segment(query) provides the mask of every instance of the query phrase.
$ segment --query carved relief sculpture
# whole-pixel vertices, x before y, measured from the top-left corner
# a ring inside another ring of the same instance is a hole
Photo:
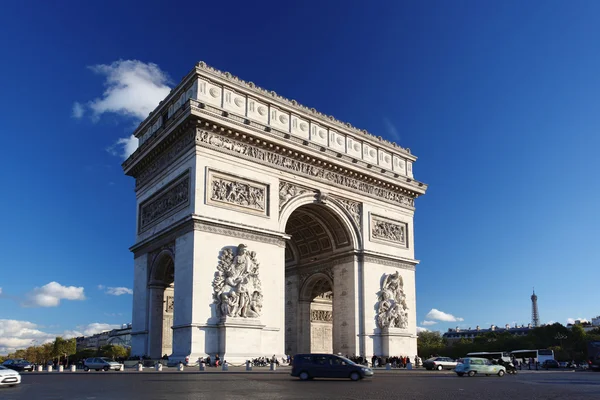
[[[246,244],[240,244],[237,248],[235,255],[230,248],[223,250],[212,285],[214,290],[213,296],[221,317],[230,317],[257,318],[261,315],[263,298],[262,294],[261,283],[259,276],[259,264],[256,258],[256,252],[248,252]]]
[[[293,198],[303,194],[309,192],[309,190],[288,182],[280,181],[279,188],[279,208],[280,212],[287,203]]]
[[[210,184],[209,193],[210,191],[210,200],[213,201],[230,204],[262,213],[267,209],[266,200],[266,185],[259,186],[255,186],[241,179],[230,178],[216,174],[211,171],[209,180]]]
[[[332,322],[333,320],[332,311],[324,310],[311,310],[311,321],[322,322]]]
[[[372,216],[371,233],[372,238],[396,243],[406,247],[406,223],[394,222],[374,216]]]
[[[164,217],[180,209],[189,203],[189,188],[190,178],[188,172],[164,190],[152,196],[151,198],[140,205],[139,219],[140,221],[140,230],[143,230],[149,226],[159,221]]]
[[[173,313],[174,309],[174,297],[172,296],[167,296],[166,301],[166,306],[165,311],[171,313]]]
[[[407,328],[408,322],[408,308],[406,303],[406,299],[403,288],[403,280],[398,271],[394,273],[385,275],[379,295],[379,302],[377,314],[377,325],[381,328]]]
[[[351,216],[356,223],[359,228],[361,227],[361,203],[346,199],[335,197],[335,201],[341,205]]]

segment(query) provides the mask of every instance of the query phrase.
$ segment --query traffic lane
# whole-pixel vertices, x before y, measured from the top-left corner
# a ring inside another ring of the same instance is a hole
[[[460,378],[454,375],[440,374],[420,375],[381,373],[372,378],[357,382],[342,380],[316,380],[304,382],[285,374],[262,373],[236,374],[220,373],[214,374],[145,372],[141,373],[109,373],[38,375],[23,374],[23,382],[18,388],[0,388],[0,398],[9,400],[28,399],[61,399],[90,400],[142,398],[151,399],[224,399],[374,399],[378,400],[393,399],[454,399],[458,396],[462,399],[503,399],[508,398],[547,399],[577,399],[600,398],[600,374],[586,373],[575,373],[521,374],[516,376]]]

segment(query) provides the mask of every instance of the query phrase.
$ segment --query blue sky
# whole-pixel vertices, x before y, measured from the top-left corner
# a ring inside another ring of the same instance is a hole
[[[3,50],[1,107],[3,152],[0,241],[3,249],[0,264],[0,352],[59,334],[88,333],[130,321],[132,282],[132,255],[127,249],[134,242],[135,214],[134,181],[121,172],[123,146],[117,141],[128,138],[151,102],[202,61],[410,148],[419,158],[414,168],[416,178],[430,185],[427,195],[418,199],[415,223],[416,255],[421,261],[417,274],[418,325],[427,320],[438,322],[426,328],[445,331],[448,327],[529,322],[531,289],[536,286],[542,322],[592,317],[600,313],[595,300],[598,257],[594,244],[600,234],[600,189],[598,184],[600,129],[600,27],[598,2],[518,1],[487,2],[471,1],[373,2],[360,8],[345,1],[298,2],[295,6],[277,2],[207,4],[190,2],[59,2],[28,1],[3,4],[0,16],[0,43]],[[117,83],[147,94],[143,99],[118,98]],[[449,315],[434,313],[441,322],[426,316],[433,308]]]

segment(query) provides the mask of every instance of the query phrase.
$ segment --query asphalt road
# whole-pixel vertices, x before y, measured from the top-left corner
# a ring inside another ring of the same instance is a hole
[[[263,400],[278,399],[399,399],[403,400],[416,399],[562,399],[600,399],[600,373],[588,372],[522,372],[515,376],[507,375],[503,377],[458,377],[451,372],[423,371],[376,371],[373,378],[357,382],[341,380],[318,380],[303,382],[289,376],[288,371],[280,370],[275,373],[263,370],[247,373],[239,371],[201,373],[193,371],[180,372],[170,371],[123,372],[22,373],[22,385],[12,388],[0,388],[0,399],[10,400],[25,399],[114,400],[123,399],[216,400],[259,399]]]

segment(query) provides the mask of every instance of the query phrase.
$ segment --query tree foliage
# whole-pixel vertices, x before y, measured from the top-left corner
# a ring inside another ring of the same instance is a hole
[[[508,332],[486,332],[472,339],[463,338],[456,341],[446,342],[440,332],[421,332],[418,336],[418,351],[420,356],[426,358],[432,355],[446,356],[455,358],[464,357],[467,353],[485,351],[493,352],[502,351],[546,349],[554,349],[555,359],[562,361],[584,361],[587,357],[587,343],[592,340],[600,340],[600,328],[586,333],[580,325],[573,325],[570,329],[558,323],[532,329],[526,336],[515,336]]]

